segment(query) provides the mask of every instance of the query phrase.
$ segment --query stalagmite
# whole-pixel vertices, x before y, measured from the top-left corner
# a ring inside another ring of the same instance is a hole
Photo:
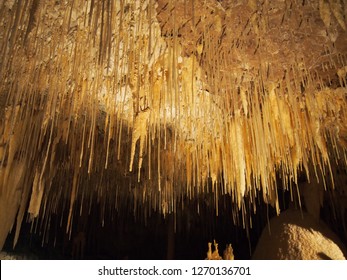
[[[268,227],[265,228],[253,256],[254,259],[271,260],[275,259],[278,260],[345,260],[344,252],[345,248],[341,248],[341,242],[337,237],[325,224],[319,223],[307,214],[304,215],[297,210],[288,210],[278,217],[273,218],[270,222]]]
[[[213,252],[212,249],[212,244],[210,241],[208,244],[208,248],[206,260],[234,260],[233,248],[232,248],[231,244],[227,244],[225,249],[223,252],[223,256],[222,258],[219,254],[218,247],[218,243],[214,240],[213,244],[214,248]]]

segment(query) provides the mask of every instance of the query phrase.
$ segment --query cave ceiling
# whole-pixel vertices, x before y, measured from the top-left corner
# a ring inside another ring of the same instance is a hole
[[[0,112],[2,121],[0,125],[0,220],[3,226],[0,231],[0,246],[17,219],[17,233],[24,216],[46,219],[53,213],[65,213],[67,231],[71,230],[74,213],[86,211],[95,205],[105,210],[126,207],[136,215],[148,215],[155,210],[165,215],[184,208],[187,202],[209,195],[217,208],[219,196],[229,195],[235,210],[247,214],[259,198],[278,209],[277,178],[279,173],[285,187],[290,182],[297,185],[299,172],[310,178],[332,177],[331,164],[338,162],[346,163],[347,125],[346,109],[347,37],[346,29],[347,1],[302,1],[288,0],[266,1],[169,0],[72,1],[6,0],[0,2]],[[245,206],[245,197],[251,206]]]

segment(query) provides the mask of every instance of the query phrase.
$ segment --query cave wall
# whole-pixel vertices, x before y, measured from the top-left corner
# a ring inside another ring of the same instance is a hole
[[[168,1],[163,0],[129,1],[71,1],[5,0],[0,5],[0,114],[3,120],[0,125],[0,242],[2,248],[9,232],[15,230],[13,244],[17,242],[23,220],[41,220],[43,232],[49,232],[51,215],[61,215],[66,234],[71,237],[76,219],[90,212],[93,207],[100,208],[99,223],[104,223],[106,212],[129,211],[132,215],[146,219],[156,212],[165,217],[185,210],[200,213],[205,205],[212,206],[216,216],[225,208],[224,197],[228,197],[234,222],[248,228],[252,222],[243,223],[257,210],[257,200],[265,201],[280,213],[279,189],[294,190],[303,174],[310,180],[323,180],[329,189],[340,188],[334,183],[336,162],[341,172],[345,172],[347,135],[346,106],[346,40],[346,1],[196,1],[192,0]]]

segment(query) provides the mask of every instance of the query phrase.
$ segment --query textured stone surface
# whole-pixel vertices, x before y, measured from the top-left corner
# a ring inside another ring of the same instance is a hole
[[[206,1],[182,0],[175,1],[159,0],[157,10],[162,29],[162,33],[168,35],[178,33],[180,37],[179,41],[182,45],[186,54],[198,53],[198,46],[204,49],[205,53],[200,62],[208,77],[210,85],[215,83],[214,79],[220,79],[223,73],[233,72],[236,80],[239,83],[251,81],[257,79],[262,67],[268,67],[266,80],[278,82],[293,67],[299,67],[313,73],[317,72],[324,80],[335,77],[336,73],[333,68],[323,66],[332,63],[337,66],[344,66],[338,60],[338,53],[347,53],[347,39],[346,32],[333,14],[332,8],[328,6],[328,13],[331,19],[329,26],[325,25],[321,17],[318,1],[285,1],[281,0],[271,1],[235,1],[231,0],[221,1],[210,0]],[[210,70],[215,67],[221,72],[218,78],[210,76]],[[342,7],[339,12],[342,16],[344,12]]]
[[[287,210],[271,220],[268,226],[264,230],[252,258],[254,259],[293,260],[314,260],[323,259],[344,260],[345,256],[340,247],[341,243],[337,237],[323,222],[319,222],[311,216],[296,210]]]

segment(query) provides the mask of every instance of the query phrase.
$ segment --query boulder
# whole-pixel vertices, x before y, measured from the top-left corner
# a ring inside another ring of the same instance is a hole
[[[251,259],[274,260],[331,260],[345,260],[345,250],[342,246],[337,236],[322,222],[316,220],[313,216],[298,210],[290,209],[271,219],[268,226],[264,229],[261,236],[254,253]]]

